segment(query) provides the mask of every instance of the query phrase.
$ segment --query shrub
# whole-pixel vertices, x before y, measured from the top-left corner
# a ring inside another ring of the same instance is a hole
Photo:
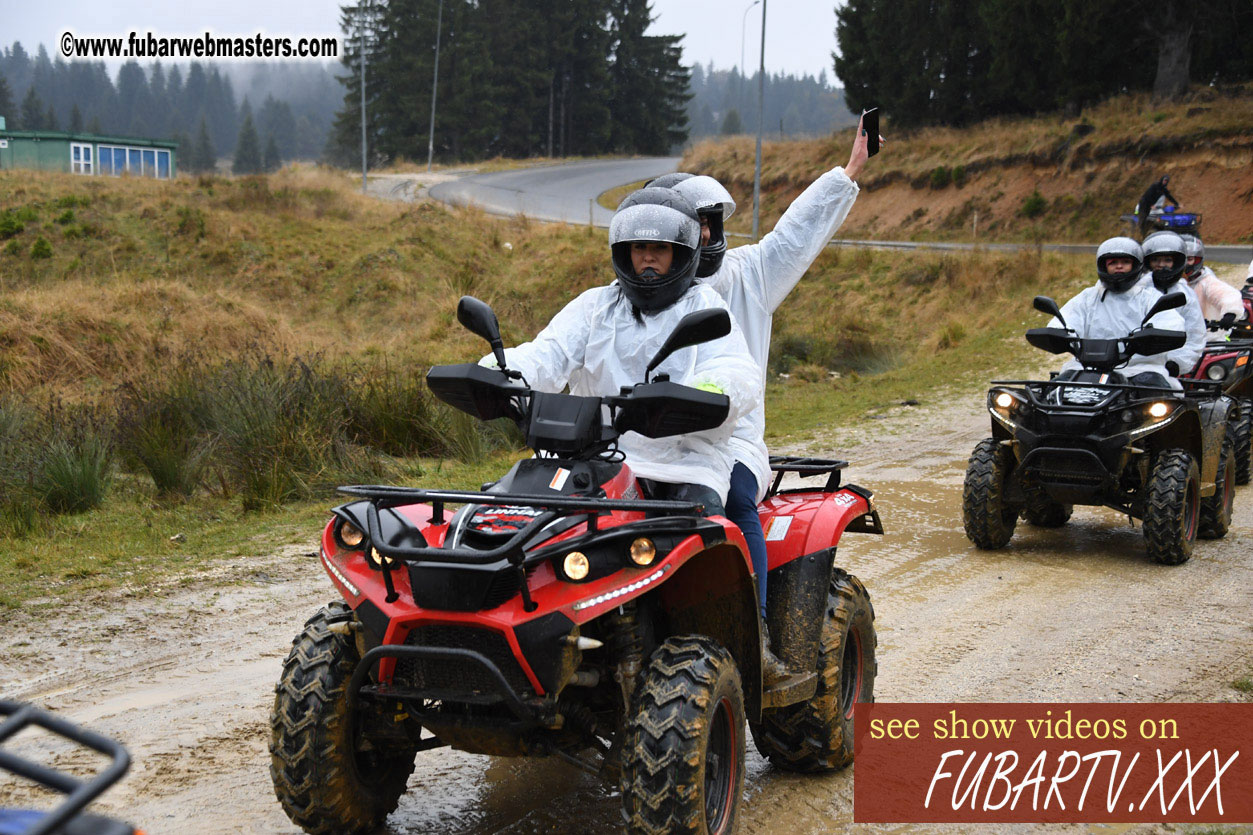
[[[177,211],[178,223],[175,229],[176,234],[192,236],[196,241],[202,239],[205,235],[205,222],[203,212],[193,207],[179,207]]]
[[[75,214],[73,210],[67,207],[64,212],[55,219],[55,222],[60,225],[65,225],[71,223],[75,220]]]
[[[940,166],[933,169],[930,174],[929,185],[931,189],[942,189],[948,186],[952,181],[953,177],[951,169],[944,166]]]
[[[48,441],[35,451],[31,477],[32,488],[47,509],[55,513],[79,513],[95,508],[103,501],[111,480],[112,446],[109,427],[100,420],[100,416],[84,410],[68,411],[58,404],[52,404],[43,419]]]
[[[1034,218],[1043,214],[1047,208],[1047,201],[1036,188],[1027,198],[1022,205],[1021,214],[1025,217],[1030,218]]]
[[[41,235],[33,243],[30,249],[30,257],[33,259],[47,259],[52,257],[53,251],[49,241]]]
[[[5,244],[4,249],[5,254],[15,256],[21,254],[21,247],[16,239],[11,239]]]
[[[963,186],[966,181],[967,173],[965,167],[961,165],[953,167],[952,174],[952,182],[959,187]]]
[[[201,482],[204,471],[215,445],[215,438],[201,427],[197,419],[200,410],[198,393],[193,379],[181,369],[171,376],[168,388],[158,391],[128,387],[119,412],[117,440],[119,451],[126,463],[150,474],[159,495],[189,497]]]
[[[25,227],[24,223],[20,220],[11,212],[0,213],[0,239],[6,239],[11,238],[24,231]]]

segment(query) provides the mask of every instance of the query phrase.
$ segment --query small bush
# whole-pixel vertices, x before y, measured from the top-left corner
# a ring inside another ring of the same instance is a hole
[[[5,254],[13,256],[21,255],[21,247],[16,239],[10,239],[5,245],[3,250]]]
[[[194,207],[180,207],[177,211],[178,223],[175,229],[176,234],[193,237],[196,241],[205,237],[205,221],[203,213]]]
[[[39,236],[33,243],[30,249],[30,257],[33,259],[47,259],[52,257],[53,251],[49,242],[44,236]]]
[[[957,346],[966,338],[966,330],[963,324],[959,322],[949,322],[940,332],[937,341],[937,350],[947,350]]]
[[[54,220],[56,223],[63,226],[72,223],[75,219],[75,214],[73,210],[68,208]]]
[[[965,184],[967,176],[965,166],[959,165],[953,168],[952,173],[952,181],[956,186],[961,187]]]
[[[933,169],[930,174],[929,185],[931,189],[936,190],[942,189],[946,187],[953,181],[953,175],[951,169],[944,166],[940,166]]]
[[[48,442],[34,454],[31,478],[32,488],[47,509],[55,513],[79,513],[100,506],[111,482],[112,446],[109,428],[102,425],[98,415],[82,411],[68,412],[61,406],[53,405],[43,420],[48,433]]]
[[[1021,211],[1022,216],[1029,218],[1035,218],[1043,214],[1047,208],[1047,202],[1037,189],[1032,192],[1026,199],[1023,204]]]
[[[0,215],[0,239],[6,239],[11,238],[21,233],[25,228],[25,224],[20,220],[11,212],[5,212]]]

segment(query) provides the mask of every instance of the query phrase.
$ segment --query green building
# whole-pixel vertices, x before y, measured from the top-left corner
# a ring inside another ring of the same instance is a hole
[[[168,179],[176,174],[176,143],[171,141],[56,131],[11,131],[5,129],[4,119],[0,116],[0,170],[31,169],[90,175],[127,175]]]

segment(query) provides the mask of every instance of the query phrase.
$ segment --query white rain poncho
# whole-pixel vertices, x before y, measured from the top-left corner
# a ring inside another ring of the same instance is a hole
[[[558,393],[568,386],[571,394],[583,396],[617,395],[622,387],[644,382],[645,368],[686,313],[727,306],[720,296],[706,285],[694,284],[676,303],[637,322],[630,305],[616,284],[587,290],[561,310],[533,341],[505,350],[508,366],[521,372],[534,389]],[[712,383],[731,399],[728,420],[716,429],[655,440],[629,431],[617,442],[635,476],[670,483],[694,483],[712,488],[725,503],[734,459],[726,444],[737,420],[762,401],[761,373],[749,353],[742,334],[733,321],[730,335],[675,352],[655,369],[654,374],[669,374],[671,381],[687,385]]]
[[[770,345],[773,314],[843,223],[860,189],[845,173],[841,166],[820,176],[791,204],[773,229],[758,243],[729,250],[719,271],[704,280],[725,299],[734,318],[742,329],[750,352],[760,369],[763,390]],[[764,443],[765,412],[763,398],[737,425],[730,443],[735,459],[749,467],[757,481],[759,502],[763,497],[770,482],[769,456]]]
[[[1145,315],[1161,295],[1152,282],[1139,282],[1123,293],[1110,292],[1099,279],[1096,284],[1082,291],[1063,306],[1061,312],[1067,326],[1074,330],[1079,337],[1093,339],[1113,339],[1124,338],[1139,327]],[[1154,372],[1168,379],[1172,388],[1181,389],[1180,383],[1169,375],[1165,367],[1166,354],[1148,356],[1135,355],[1118,371],[1128,378],[1140,373]],[[1158,312],[1148,323],[1162,330],[1185,331],[1185,324],[1177,309]],[[1082,365],[1073,357],[1062,366],[1063,371],[1082,369]],[[1063,327],[1056,317],[1049,322],[1049,327]]]
[[[1187,303],[1174,311],[1183,318],[1187,341],[1184,346],[1169,352],[1165,356],[1165,360],[1173,361],[1178,367],[1181,374],[1186,374],[1196,367],[1203,353],[1207,339],[1207,329],[1200,301],[1186,280],[1181,277],[1165,292],[1182,292],[1187,299]],[[1138,284],[1147,284],[1150,289],[1157,290],[1150,273],[1146,272]]]
[[[1189,285],[1199,300],[1204,318],[1213,321],[1219,321],[1228,313],[1234,314],[1237,320],[1243,319],[1245,314],[1243,302],[1240,291],[1219,279],[1209,267],[1203,265],[1200,276],[1195,282],[1190,281]]]

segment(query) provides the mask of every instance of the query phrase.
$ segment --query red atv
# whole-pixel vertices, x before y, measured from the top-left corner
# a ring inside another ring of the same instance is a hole
[[[76,775],[0,749],[0,770],[9,772],[65,796],[62,802],[52,810],[9,809],[0,807],[0,835],[144,835],[141,831],[119,821],[83,811],[87,805],[122,778],[130,767],[130,755],[120,743],[97,734],[31,705],[0,699],[0,744],[29,728],[40,728],[80,747],[74,753],[89,748],[107,756],[110,762],[86,781]]]
[[[1207,342],[1200,361],[1194,371],[1180,377],[1190,388],[1216,384],[1235,401],[1235,407],[1229,415],[1228,431],[1232,440],[1235,459],[1235,484],[1246,485],[1250,480],[1253,428],[1253,326],[1247,317],[1231,328],[1229,339]],[[1207,326],[1212,331],[1222,330],[1221,322],[1207,321]],[[1250,308],[1250,301],[1246,298],[1246,309]]]
[[[556,756],[618,785],[629,831],[723,833],[735,829],[744,780],[746,722],[760,752],[780,767],[806,773],[844,767],[853,759],[854,703],[873,701],[876,637],[870,600],[860,581],[832,564],[842,531],[883,532],[869,491],[839,482],[844,462],[776,458],[777,479],[760,509],[769,549],[769,625],[778,653],[794,674],[770,687],[762,683],[756,582],[743,535],[728,519],[703,516],[700,504],[649,499],[616,449],[616,438],[631,430],[655,438],[718,427],[729,413],[727,398],[648,375],[672,352],[729,333],[726,311],[704,311],[686,316],[653,360],[643,382],[608,398],[534,392],[506,363],[495,316],[483,302],[465,296],[458,307],[459,321],[491,343],[501,369],[471,364],[432,367],[426,379],[436,396],[482,420],[515,419],[537,457],[522,461],[481,493],[376,486],[340,488],[359,500],[335,508],[321,540],[321,562],[345,602],[332,602],[307,621],[284,665],[272,714],[271,773],[278,798],[290,819],[310,833],[356,833],[373,829],[397,806],[419,751],[445,746],[493,756]],[[785,472],[827,477],[821,488],[779,489]]]

